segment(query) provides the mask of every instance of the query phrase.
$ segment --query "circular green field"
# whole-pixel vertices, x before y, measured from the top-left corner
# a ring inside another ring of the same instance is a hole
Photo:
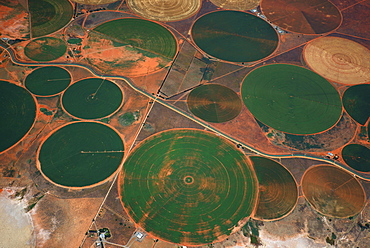
[[[341,100],[337,91],[327,80],[313,72],[298,66],[283,64],[275,64],[260,67],[254,70],[247,75],[243,82],[241,91],[243,100],[246,106],[257,119],[266,125],[281,131],[294,134],[312,134],[326,130],[333,126],[339,120],[342,110]]]
[[[202,85],[198,87],[191,91],[187,99],[188,108],[194,115],[206,121],[211,122],[219,123],[228,121],[234,119],[240,112],[242,107],[242,103],[238,95],[234,91],[227,87],[221,85],[215,84],[208,84],[206,85]]]
[[[116,171],[122,162],[124,146],[123,142],[118,133],[106,125],[93,122],[77,122],[64,126],[57,130],[48,137],[42,145],[38,153],[39,168],[45,176],[56,184],[69,187],[81,187],[90,186],[106,179]]]
[[[100,78],[91,78],[87,79],[84,79],[73,84],[62,94],[62,103],[65,110],[73,116],[83,119],[100,119],[112,114],[119,109],[123,102],[123,94],[119,86],[108,80]]]
[[[0,80],[0,114],[1,118],[0,125],[0,153],[6,150],[14,145],[22,139],[28,132],[31,128],[35,120],[36,114],[36,103],[34,99],[30,93],[25,89],[9,82]]]
[[[270,24],[260,18],[248,13],[236,11],[217,11],[205,15],[199,18],[194,24],[191,31],[193,39],[197,46],[205,52],[214,57],[224,60],[234,62],[250,62],[259,60],[268,56],[274,52],[278,45],[279,40],[277,34]]]
[[[31,29],[33,37],[37,37],[44,36],[59,30],[65,26],[71,19],[73,15],[73,7],[71,3],[67,0],[28,0],[28,5],[29,11],[31,15]]]
[[[52,96],[57,94],[61,92],[67,88],[71,81],[71,76],[68,71],[62,68],[58,67],[50,66],[38,68],[33,71],[26,77],[25,84],[26,87],[29,91],[38,96]]]
[[[364,146],[357,144],[350,144],[346,146],[345,146],[342,151],[342,156],[345,162],[352,168],[358,171],[365,172],[370,172],[370,149]]]
[[[177,43],[175,38],[170,31],[169,31],[164,27],[154,22],[141,19],[131,18],[125,18],[106,22],[94,28],[94,31],[101,33],[116,41],[116,46],[129,46],[140,51],[150,57],[154,57],[158,56],[171,59],[175,56],[177,49]]]
[[[249,217],[255,206],[257,194],[257,181],[252,167],[245,156],[237,149],[235,145],[211,133],[192,129],[180,129],[167,131],[152,136],[142,142],[130,155],[124,165],[120,182],[121,195],[124,206],[134,221],[152,235],[170,242],[185,245],[196,245],[210,243],[218,239],[225,239],[242,218]]]
[[[296,204],[298,199],[298,192],[297,185],[291,173],[280,164],[272,160],[263,157],[251,156],[250,158],[253,164],[259,183],[259,198],[256,211],[253,218],[264,220],[274,220],[282,218],[289,214],[292,211]]]
[[[344,108],[351,117],[356,121],[362,125],[365,125],[370,116],[370,84],[363,84],[359,85],[356,85],[349,88],[344,92],[342,99]]]
[[[56,59],[59,58],[64,55],[67,49],[66,43],[62,40],[57,38],[51,37],[44,37],[32,40],[25,46],[24,51],[26,56],[31,59],[37,61],[51,61]]]

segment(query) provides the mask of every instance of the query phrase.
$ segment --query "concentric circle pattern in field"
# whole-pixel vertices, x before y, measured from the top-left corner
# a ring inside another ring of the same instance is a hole
[[[118,1],[116,0],[71,0],[74,2],[82,4],[94,5],[98,5],[112,3]]]
[[[106,125],[94,122],[77,122],[64,126],[57,130],[48,137],[42,145],[38,155],[39,168],[46,177],[53,182],[59,185],[69,187],[83,187],[93,185],[103,181],[111,176],[118,168],[122,162],[124,146],[123,142],[118,133]]]
[[[25,84],[26,87],[29,91],[38,96],[50,96],[55,95],[61,92],[67,88],[71,81],[71,76],[68,71],[60,67],[49,66],[45,67],[38,68],[33,71],[26,77]]]
[[[269,21],[283,29],[288,31],[305,34],[323,34],[335,30],[341,23],[342,17],[337,7],[327,0],[309,0],[311,1],[303,0],[261,0],[261,9],[263,13]]]
[[[274,52],[278,44],[278,36],[275,30],[267,22],[260,18],[248,13],[236,11],[217,11],[205,15],[199,18],[194,24],[191,31],[192,37],[197,46],[205,52],[212,56],[222,60],[234,62],[250,62],[259,60],[268,56]]]
[[[33,38],[47,35],[56,31],[64,27],[72,18],[74,13],[72,4],[67,0],[28,0],[28,5],[29,11],[31,15],[31,29]]]
[[[341,100],[337,91],[330,83],[320,76],[311,71],[298,66],[283,64],[274,64],[260,67],[249,73],[244,80],[242,86],[242,97],[245,104],[255,117],[264,124],[281,131],[294,134],[312,134],[326,130],[333,126],[340,118],[342,110]]]
[[[140,0],[127,0],[127,4],[133,12],[148,19],[160,21],[177,21],[188,18],[198,12],[201,6],[201,0]]]
[[[280,164],[272,160],[263,157],[251,156],[250,158],[253,164],[259,183],[259,199],[254,217],[254,218],[264,220],[275,220],[284,217],[292,211],[296,204],[298,199],[298,192],[297,185],[292,175]]]
[[[209,243],[226,238],[241,219],[250,216],[256,204],[257,190],[257,180],[252,167],[245,156],[237,149],[235,145],[211,133],[203,131],[190,129],[176,129],[154,135],[142,142],[130,155],[124,165],[120,187],[123,204],[134,221],[148,232],[156,237],[173,243],[185,245],[197,245]]]
[[[353,216],[359,213],[364,207],[366,199],[365,193],[363,188],[356,178],[342,169],[328,165],[320,165],[311,168],[306,171],[302,179],[302,187],[303,195],[315,210],[324,215],[327,216],[339,218],[345,218]]]
[[[28,132],[31,128],[35,120],[36,114],[36,103],[34,99],[30,93],[25,89],[9,82],[0,80],[0,113],[1,117],[0,126],[0,153],[6,150],[11,147],[22,139]]]
[[[370,149],[364,146],[357,144],[350,144],[346,146],[345,146],[342,151],[342,156],[345,162],[352,168],[358,171],[365,172],[370,172]]]
[[[322,38],[314,40],[305,46],[303,54],[305,61],[312,70],[324,77],[335,82],[346,84],[357,84],[370,82],[370,50],[358,43],[347,39],[336,37],[322,37]]]
[[[259,5],[260,1],[261,0],[210,0],[213,4],[221,8],[227,9],[230,10],[248,10],[256,8]]]
[[[51,61],[61,57],[62,56],[66,53],[67,48],[66,43],[62,40],[57,38],[51,37],[44,37],[32,40],[25,46],[24,51],[26,56],[31,59],[35,61]]]
[[[193,114],[202,119],[209,122],[217,122],[215,123],[225,122],[234,119],[240,112],[242,107],[242,103],[238,95],[234,91],[227,87],[221,85],[215,84],[207,84],[198,87],[191,91],[187,99],[188,108]]]
[[[82,56],[84,56],[91,65],[97,68],[105,74],[111,74],[129,76],[136,76],[145,75],[161,69],[169,64],[174,57],[177,51],[177,42],[175,37],[168,29],[157,23],[146,20],[134,18],[123,18],[106,22],[94,28],[86,40],[86,45],[82,52]]]
[[[88,79],[84,79],[73,84],[65,91],[62,97],[62,103],[65,110],[73,116],[83,119],[101,119],[117,111],[122,104],[123,100],[123,95],[119,86],[108,80],[101,78],[90,78]]]
[[[362,125],[365,125],[370,116],[370,84],[362,84],[358,85],[352,86],[345,91],[342,98],[344,108],[351,117],[356,121]]]

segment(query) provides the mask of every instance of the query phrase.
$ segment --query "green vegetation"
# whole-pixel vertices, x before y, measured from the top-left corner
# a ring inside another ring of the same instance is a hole
[[[260,241],[259,234],[259,230],[258,221],[251,219],[242,227],[243,236],[247,237],[249,236],[251,244],[255,245],[256,246],[262,245]]]
[[[217,11],[204,15],[195,22],[191,31],[193,39],[198,47],[210,55],[223,60],[235,62],[250,62],[259,60],[268,56],[274,52],[278,44],[278,36],[275,30],[267,22],[260,18],[244,12],[234,11]]]
[[[333,232],[331,235],[331,237],[326,237],[326,242],[331,245],[334,245],[335,243],[336,236]]]
[[[107,36],[111,39],[124,45],[128,45],[145,52],[147,56],[152,57],[160,56],[171,60],[176,55],[177,46],[175,37],[164,27],[156,23],[142,19],[128,18],[123,19],[118,19],[104,23],[94,28],[94,31],[98,32]],[[117,47],[118,43],[115,43]]]
[[[343,101],[343,105],[348,114],[356,121],[362,125],[365,125],[370,116],[370,84],[359,84],[361,85],[356,85],[349,88],[344,92],[342,100]]]
[[[66,41],[70,44],[76,44],[81,45],[82,39],[80,38],[71,38]]]
[[[53,115],[53,112],[48,110],[49,109],[44,108],[40,108],[40,111],[46,115],[50,116]]]
[[[221,85],[215,84],[206,84],[198,87],[191,91],[187,99],[188,108],[194,115],[206,121],[211,122],[219,123],[228,121],[234,119],[240,112],[242,107],[242,103],[238,95],[234,91],[227,87]]]
[[[121,89],[114,83],[108,80],[100,78],[89,78],[77,82],[70,86],[64,93],[62,97],[62,103],[66,111],[73,116],[83,119],[101,119],[115,112],[121,106],[123,99],[123,95]]]
[[[37,61],[51,61],[56,59],[62,56],[66,53],[67,47],[64,41],[60,39],[52,37],[43,37],[36,39],[32,40],[25,46],[24,51],[26,56],[31,59]]]
[[[134,112],[127,112],[119,117],[119,123],[123,126],[128,126],[132,124],[140,118],[140,111],[136,111]]]
[[[293,177],[282,165],[272,160],[263,157],[251,156],[250,158],[252,162],[258,179],[259,185],[261,189],[259,193],[259,199],[256,212],[254,216],[259,219],[270,220],[281,218],[288,214],[296,204],[298,197],[298,189]]]
[[[244,155],[237,149],[235,145],[213,134],[203,131],[187,129],[162,132],[147,139],[134,149],[124,164],[121,185],[122,200],[129,214],[135,222],[148,232],[157,237],[178,244],[196,245],[210,243],[222,235],[229,235],[233,227],[242,219],[249,216],[255,207],[257,194],[257,181],[252,167]]]
[[[312,134],[326,130],[333,126],[340,118],[342,111],[342,107],[339,95],[335,88],[326,80],[312,71],[294,65],[280,64],[273,64],[260,67],[249,73],[243,82],[241,91],[243,100],[246,106],[259,121],[277,130],[294,134]]]
[[[352,168],[358,171],[365,172],[370,172],[370,149],[364,146],[357,144],[350,144],[346,146],[345,146],[342,151],[342,156],[345,162]]]
[[[57,94],[61,92],[67,88],[71,81],[71,77],[68,71],[62,68],[58,67],[50,66],[42,67],[37,69],[33,71],[26,77],[25,84],[26,87],[29,91],[38,96],[51,96]]]
[[[76,122],[63,127],[55,132],[42,144],[39,156],[41,170],[47,178],[60,185],[71,187],[82,187],[91,185],[103,181],[115,172],[123,159],[123,155],[124,145],[119,135],[113,130],[106,125],[92,122]]]
[[[59,30],[65,26],[71,19],[73,15],[73,7],[68,0],[28,0],[28,4],[29,10],[31,14],[31,28],[33,37],[37,37],[44,36]]]
[[[25,209],[26,212],[28,212],[34,208],[38,202],[40,200],[45,196],[43,195],[39,196],[37,196],[33,198],[30,200],[28,205]]]
[[[32,126],[35,120],[36,114],[36,103],[34,99],[30,93],[25,89],[9,82],[0,80],[0,97],[1,101],[0,108],[0,114],[1,118],[0,125],[0,153],[9,148],[21,140],[28,132]]]

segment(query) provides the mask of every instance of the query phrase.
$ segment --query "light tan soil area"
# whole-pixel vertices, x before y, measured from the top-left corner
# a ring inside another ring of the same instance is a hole
[[[87,198],[65,199],[57,198],[51,195],[45,195],[45,196],[36,207],[32,213],[32,217],[34,222],[37,239],[37,247],[65,247],[66,243],[68,239],[68,247],[79,247],[86,231],[88,231],[89,226],[103,198]]]
[[[26,206],[25,202],[18,199],[9,199],[9,189],[5,189],[2,193],[0,189],[0,224],[1,222],[0,228],[1,236],[0,243],[0,247],[9,247],[26,248],[30,248],[35,247],[35,239],[33,227],[31,218],[29,213],[25,213],[24,209]]]

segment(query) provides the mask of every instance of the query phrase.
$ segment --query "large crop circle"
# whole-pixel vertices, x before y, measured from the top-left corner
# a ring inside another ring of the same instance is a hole
[[[207,84],[196,88],[190,92],[187,101],[188,107],[191,112],[198,117],[206,121],[218,123],[225,122],[234,119],[240,112],[242,107],[242,103],[238,95],[231,89],[221,85],[215,84]]]
[[[188,18],[196,13],[200,9],[202,0],[139,0],[128,0],[127,3],[131,10],[139,15],[149,19],[160,21],[177,21]]]
[[[213,4],[221,8],[227,9],[230,10],[249,10],[255,8],[257,8],[260,2],[260,0],[210,0]]]
[[[366,83],[370,81],[370,50],[358,43],[347,39],[336,37],[321,37],[323,38],[313,40],[306,45],[303,52],[304,60],[311,69],[322,76],[328,79],[339,83],[348,84],[355,84]]]
[[[296,182],[290,172],[280,164],[272,160],[263,157],[251,156],[250,158],[253,164],[259,183],[259,198],[255,214],[253,218],[265,220],[274,220],[282,218],[289,214],[292,211],[296,204],[298,199],[298,191]]]
[[[95,122],[76,122],[62,127],[51,134],[43,143],[38,153],[38,167],[46,178],[59,185],[67,187],[80,187],[91,186],[104,181],[112,175],[118,168],[122,161],[124,153],[124,145],[122,140],[118,133],[106,125]]]
[[[241,219],[249,217],[255,206],[257,194],[257,182],[253,169],[244,155],[231,143],[211,133],[192,129],[181,129],[163,132],[150,137],[141,143],[130,155],[124,165],[121,177],[121,195],[124,206],[134,221],[152,235],[170,242],[186,245],[196,245],[209,243],[226,238]]]
[[[320,76],[309,70],[297,66],[284,64],[274,64],[257,68],[248,74],[244,80],[242,86],[242,97],[245,104],[255,117],[256,119],[273,128],[284,132],[296,134],[311,134],[323,131],[330,128],[339,120],[342,110],[341,100],[337,91],[330,83]]]
[[[35,100],[29,92],[25,89],[9,82],[0,80],[0,114],[1,118],[0,125],[0,153],[6,150],[14,145],[20,141],[28,132],[31,128],[35,120],[36,116],[36,104]]]
[[[66,0],[28,0],[28,8],[30,15],[31,28],[30,29],[32,33],[32,37],[39,37],[44,36],[57,31],[64,27],[70,21],[73,16],[74,12],[73,7],[70,1]]]
[[[341,14],[337,7],[328,0],[309,0],[311,1],[303,0],[261,0],[261,8],[263,13],[269,21],[282,28],[289,31],[306,34],[323,34],[335,30],[341,24],[342,18]]]
[[[177,42],[175,37],[168,29],[157,23],[146,20],[134,18],[122,18],[103,23],[95,27],[86,40],[86,45],[82,51],[82,54],[90,64],[97,68],[106,74],[112,74],[130,76],[136,76],[148,74],[161,69],[169,64],[174,57],[177,51]]]
[[[38,96],[52,96],[57,94],[61,92],[67,88],[71,81],[71,76],[68,71],[62,68],[58,67],[50,66],[39,68],[33,71],[27,76],[25,81],[25,85],[29,91]]]
[[[52,37],[44,37],[32,40],[25,46],[24,51],[26,56],[31,59],[35,61],[51,61],[56,59],[59,58],[64,55],[67,49],[67,47],[64,41],[60,39]]]
[[[234,11],[217,11],[205,15],[198,19],[194,24],[191,31],[192,37],[198,47],[208,54],[222,60],[234,62],[250,62],[259,60],[268,56],[274,52],[277,47],[279,39],[277,34],[270,24],[258,17],[244,12]]]
[[[354,176],[339,168],[329,165],[320,165],[308,169],[303,176],[301,185],[302,187],[303,195],[316,211],[324,215],[339,218],[345,218],[353,216],[359,213],[363,208],[365,204],[366,198],[364,190],[362,186]]]
[[[100,119],[112,114],[119,109],[123,102],[123,94],[119,86],[108,80],[100,78],[89,78],[77,82],[69,87],[64,93],[62,97],[62,103],[65,110],[73,116],[83,119]]]

